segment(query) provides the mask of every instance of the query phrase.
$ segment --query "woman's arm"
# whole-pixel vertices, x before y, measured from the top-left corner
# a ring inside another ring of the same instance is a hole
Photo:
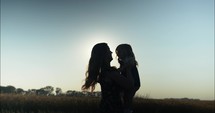
[[[110,73],[110,76],[112,80],[118,84],[124,89],[129,90],[134,88],[134,82],[131,71],[130,69],[126,69],[126,73],[127,77],[126,77],[122,75],[117,71],[114,71]]]

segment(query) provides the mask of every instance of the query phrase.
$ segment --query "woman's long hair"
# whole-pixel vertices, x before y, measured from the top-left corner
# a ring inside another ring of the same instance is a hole
[[[96,83],[98,82],[99,76],[100,75],[102,66],[104,62],[106,53],[107,53],[108,47],[107,43],[99,43],[97,44],[93,47],[93,48],[91,52],[91,56],[89,61],[88,68],[85,74],[86,76],[85,83],[82,87],[82,90],[88,90],[91,86],[91,90],[92,92],[95,88]]]

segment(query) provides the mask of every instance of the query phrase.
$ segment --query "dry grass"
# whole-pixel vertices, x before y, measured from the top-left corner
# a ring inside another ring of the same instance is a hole
[[[0,94],[0,99],[1,107],[0,113],[98,113],[98,107],[100,99],[101,98],[91,97],[70,97],[62,96],[64,97],[50,96],[51,97],[43,96],[34,96],[18,95]],[[184,100],[157,100],[153,99],[135,98],[134,101],[133,105],[134,113],[214,113],[214,101],[206,101]]]

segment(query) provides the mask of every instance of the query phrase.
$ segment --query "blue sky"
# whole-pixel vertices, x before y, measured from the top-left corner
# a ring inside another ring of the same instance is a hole
[[[13,85],[24,89],[39,88],[49,85],[62,88],[63,91],[72,90],[79,90],[83,82],[91,50],[94,44],[101,42],[107,42],[113,52],[118,44],[124,43],[128,43],[132,46],[139,64],[139,71],[142,85],[137,95],[148,95],[152,98],[184,98],[182,97],[205,99],[214,99],[214,0],[146,0],[124,1],[80,1],[58,0],[1,0],[1,85]],[[110,63],[114,66],[118,66],[115,53],[113,55],[114,60]],[[96,89],[99,90],[99,84]]]

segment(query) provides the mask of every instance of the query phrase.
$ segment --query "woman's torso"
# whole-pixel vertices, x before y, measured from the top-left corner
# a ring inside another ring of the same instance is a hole
[[[100,78],[99,82],[101,86],[102,97],[100,105],[100,113],[122,113],[122,103],[120,94],[121,90],[119,86],[111,79],[110,75],[113,71],[117,71],[117,69],[113,68],[111,68],[107,70],[102,72],[100,76]]]

